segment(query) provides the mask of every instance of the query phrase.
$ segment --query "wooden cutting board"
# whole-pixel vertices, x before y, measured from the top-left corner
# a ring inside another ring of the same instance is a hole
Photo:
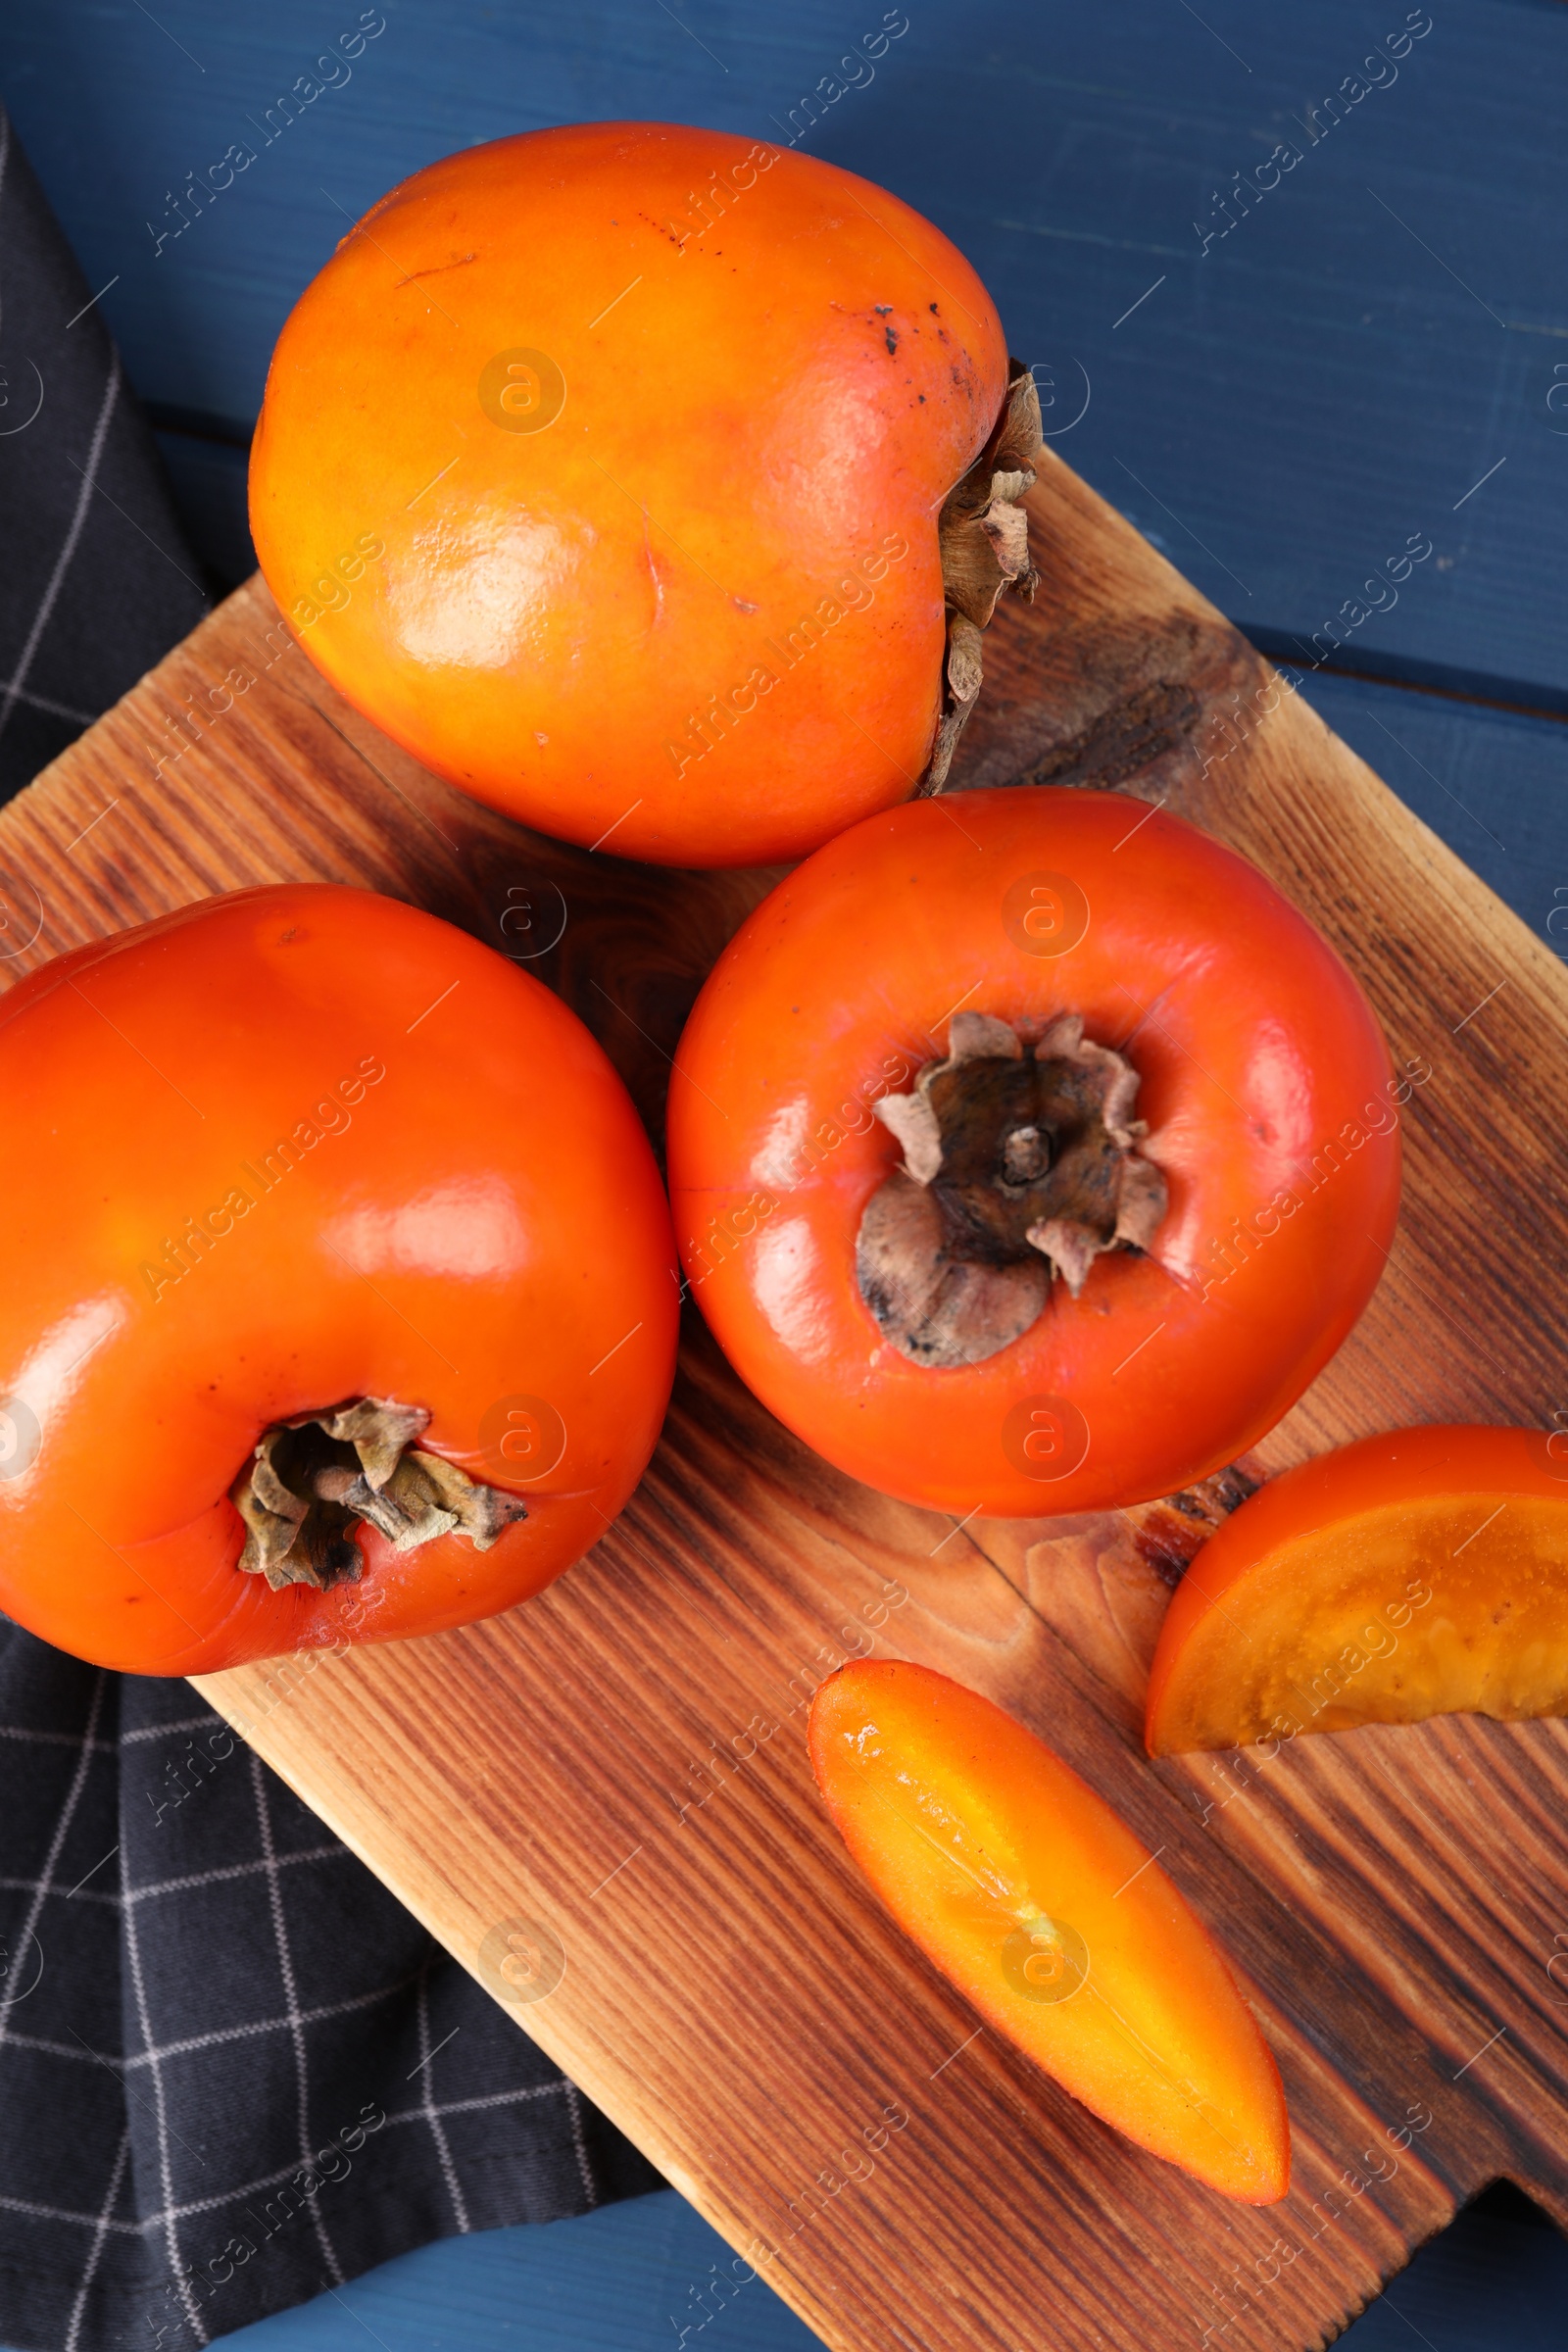
[[[1158,1514],[964,1526],[882,1499],[816,1461],[740,1389],[693,1317],[666,1436],[634,1501],[595,1552],[538,1601],[465,1633],[207,1678],[203,1691],[732,2241],[729,2278],[694,2280],[677,2337],[762,2277],[842,2352],[1318,2345],[1488,2180],[1507,2175],[1568,2226],[1568,1732],[1557,1722],[1506,1727],[1466,1719],[1298,1740],[1265,1765],[1247,1753],[1147,1763],[1137,1741],[1140,1690],[1175,1563]],[[1257,1457],[1269,1469],[1385,1425],[1433,1417],[1546,1423],[1568,1397],[1557,1357],[1568,1307],[1568,1206],[1556,1166],[1568,1108],[1568,984],[1558,964],[1127,524],[1049,456],[1030,512],[1042,596],[998,620],[957,781],[1099,784],[1198,819],[1257,860],[1341,947],[1411,1071],[1403,1222],[1382,1285],[1356,1334]],[[713,956],[771,877],[660,872],[561,847],[499,820],[431,778],[330,691],[251,582],[0,816],[5,972],[209,893],[270,879],[343,880],[409,898],[529,962],[603,1038],[655,1132],[681,1019]],[[1155,1848],[1244,1973],[1284,2075],[1295,2127],[1296,2187],[1279,2208],[1236,2208],[1118,2139],[999,2040],[885,1921],[858,1885],[814,1800],[802,1735],[810,1689],[843,1656],[869,1649],[920,1659],[984,1690],[1048,1738]]]

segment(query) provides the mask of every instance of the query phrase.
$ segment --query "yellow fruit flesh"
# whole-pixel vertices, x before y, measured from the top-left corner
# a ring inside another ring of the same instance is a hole
[[[1284,1544],[1220,1597],[1187,1639],[1179,1667],[1159,1699],[1153,1741],[1156,1752],[1229,1746],[1373,1722],[1411,1722],[1444,1712],[1469,1711],[1508,1719],[1568,1712],[1568,1508],[1535,1495],[1448,1494],[1386,1505]]]
[[[1289,2169],[1287,2130],[1277,2072],[1223,1960],[1176,1888],[1119,1819],[1038,1741],[1010,1722],[973,1757],[934,1752],[927,1723],[899,1724],[896,1696],[882,1690],[860,1719],[837,1722],[821,1749],[839,1826],[887,1906],[981,2013],[1094,2111],[1146,2147],[1235,2197],[1264,2203],[1283,2195]]]

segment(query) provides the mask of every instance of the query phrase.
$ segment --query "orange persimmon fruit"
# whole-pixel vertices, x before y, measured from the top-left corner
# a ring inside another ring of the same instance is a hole
[[[1146,1740],[1151,1754],[1235,1746],[1375,1723],[1410,1723],[1444,1712],[1473,1712],[1506,1720],[1568,1713],[1568,1434],[1500,1427],[1428,1425],[1376,1435],[1270,1479],[1201,1547],[1176,1591],[1157,1642],[1147,1702]]]
[[[849,1663],[818,1688],[808,1717],[811,1765],[831,1817],[885,1908],[983,2017],[1110,2126],[1229,2196],[1261,2205],[1284,2197],[1289,2184],[1289,2125],[1277,2067],[1222,1955],[1170,1879],[1106,1803],[1031,1733],[980,1694],[925,1667],[893,1659]]]
[[[418,759],[472,796],[548,832],[628,858],[702,866],[795,859],[859,816],[906,797],[931,757],[944,696],[945,585],[938,525],[945,499],[991,444],[1016,386],[1039,427],[1032,383],[1010,367],[995,304],[950,240],[897,198],[834,165],[731,133],[656,123],[593,122],[506,137],[434,163],[392,190],[347,236],[286,320],[271,362],[251,463],[251,524],[263,573],[303,647],[340,691]],[[991,588],[1030,579],[1018,493],[1032,476],[1019,450],[975,491],[965,528]]]
[[[87,1659],[135,1673],[201,1673],[282,1651],[433,1631],[495,1613],[537,1592],[595,1542],[634,1487],[657,1438],[672,1378],[676,1298],[668,1215],[650,1147],[620,1081],[584,1026],[544,987],[444,921],[367,890],[282,885],[213,898],[44,964],[0,1000],[0,1183],[10,1252],[0,1302],[0,1607],[37,1635]]]
[[[955,1515],[1056,1515],[1157,1498],[1230,1463],[1289,1409],[1353,1326],[1383,1268],[1399,1200],[1398,1107],[1416,1080],[1394,1076],[1374,1012],[1335,950],[1251,863],[1189,824],[1107,792],[1016,786],[921,801],[861,821],[781,882],[725,949],[692,1011],[671,1074],[667,1160],[676,1228],[692,1288],[728,1357],[764,1405],[823,1456],[872,1487]]]

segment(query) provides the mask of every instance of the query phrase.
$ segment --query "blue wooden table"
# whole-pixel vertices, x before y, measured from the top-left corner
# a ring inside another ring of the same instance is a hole
[[[1099,11],[1054,1],[605,0],[583,9],[459,0],[272,0],[265,10],[215,0],[52,0],[0,27],[0,89],[153,416],[192,537],[215,578],[232,583],[251,566],[242,512],[245,449],[278,325],[354,217],[400,176],[466,143],[584,116],[695,120],[801,146],[882,181],[933,217],[969,254],[998,296],[1014,349],[1036,368],[1052,443],[1271,655],[1319,664],[1309,698],[1401,796],[1560,951],[1568,947],[1568,320],[1563,182],[1568,14],[1558,0],[1322,0],[1309,12],[1269,0],[1153,0]],[[269,2352],[491,2345],[625,2352],[689,2340],[764,2352],[812,2340],[759,2281],[723,2310],[703,2291],[720,2243],[672,2192],[544,2229],[442,2243],[247,2333]],[[1504,2198],[1463,2218],[1351,2331],[1359,2352],[1422,2341],[1439,2352],[1568,2342],[1568,2246]],[[1362,583],[1416,533],[1435,553],[1391,602]],[[352,66],[317,73],[325,44],[363,31]]]

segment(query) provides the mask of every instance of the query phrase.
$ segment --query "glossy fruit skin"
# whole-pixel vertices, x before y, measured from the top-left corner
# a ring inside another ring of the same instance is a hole
[[[1150,1754],[1263,1742],[1272,1749],[1297,1735],[1465,1710],[1507,1719],[1568,1712],[1568,1435],[1498,1427],[1432,1424],[1379,1435],[1331,1452],[1267,1482],[1202,1545],[1174,1595],[1155,1651],[1145,1716]]]
[[[214,898],[42,966],[0,1001],[0,1187],[11,1244],[0,1302],[0,1607],[45,1640],[101,1664],[143,1674],[202,1673],[284,1650],[430,1632],[495,1613],[538,1591],[594,1543],[633,1489],[657,1438],[672,1375],[676,1295],[667,1214],[650,1148],[620,1083],[588,1032],[549,991],[444,921],[366,890],[291,884]],[[487,1484],[524,1494],[530,1513],[484,1552],[453,1535],[402,1555],[366,1528],[362,1582],[276,1590],[236,1567],[244,1531],[227,1493],[268,1424],[366,1395],[425,1406],[433,1416],[419,1444]]]
[[[916,1663],[868,1659],[844,1666],[817,1690],[808,1724],[813,1771],[829,1811],[857,1862],[895,1920],[984,2017],[1110,2125],[1227,2194],[1253,2203],[1274,2203],[1289,2188],[1289,2125],[1277,2068],[1222,1956],[1168,1877],[1103,1800],[1031,1733],[980,1694]]]
[[[842,1470],[892,1494],[958,1515],[1050,1516],[1156,1498],[1234,1460],[1289,1408],[1346,1337],[1377,1283],[1396,1223],[1399,1179],[1398,1107],[1412,1081],[1395,1079],[1374,1014],[1336,952],[1253,866],[1198,829],[1110,793],[1017,787],[919,802],[861,822],[778,885],[723,954],[692,1012],[671,1078],[667,1159],[676,1231],[694,1293],[736,1370],[776,1416]],[[864,1204],[901,1157],[868,1104],[945,1049],[947,1017],[959,1006],[1044,1027],[1059,1011],[1081,1012],[1091,1039],[1122,1047],[1142,1075],[1137,1107],[1169,1189],[1169,1207],[1147,1258],[1123,1251],[1097,1260],[1076,1302],[1058,1281],[1039,1321],[1000,1353],[955,1370],[913,1365],[886,1343],[857,1288],[854,1246]],[[1062,885],[1054,899],[1029,900],[1041,872]]]
[[[862,814],[906,798],[926,761],[936,722],[945,626],[937,509],[984,445],[1004,403],[1008,364],[999,315],[972,269],[941,233],[898,199],[833,165],[728,133],[654,123],[590,123],[528,133],[467,150],[419,172],[376,205],[300,299],[276,344],[252,455],[250,520],[264,575],[309,655],[347,697],[426,764],[473,796],[551,834],[642,859],[706,867],[794,859]]]

